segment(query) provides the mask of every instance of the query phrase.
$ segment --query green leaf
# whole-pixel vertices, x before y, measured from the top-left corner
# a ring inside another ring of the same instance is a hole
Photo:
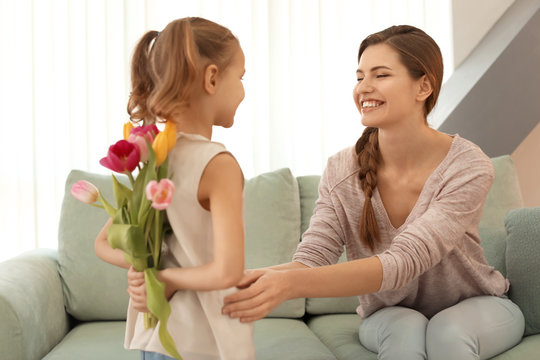
[[[118,208],[122,207],[122,205],[130,199],[133,191],[118,181],[118,179],[113,175],[112,174],[113,184],[113,188],[117,206]]]
[[[177,359],[182,360],[182,358],[179,354],[175,344],[167,328],[168,319],[171,312],[169,303],[165,297],[165,285],[157,279],[157,272],[156,268],[149,268],[144,270],[147,295],[147,306],[150,311],[159,321],[159,337],[162,345],[169,354]]]
[[[167,157],[163,163],[158,169],[158,173],[157,175],[158,181],[164,178],[167,178],[168,174],[168,161],[169,157],[167,155]]]
[[[113,220],[113,224],[108,228],[108,242],[113,249],[121,249],[124,253],[126,260],[135,267],[136,271],[142,271],[148,267],[148,257],[151,255],[147,249],[144,234],[142,228],[138,226],[127,224],[115,224]]]

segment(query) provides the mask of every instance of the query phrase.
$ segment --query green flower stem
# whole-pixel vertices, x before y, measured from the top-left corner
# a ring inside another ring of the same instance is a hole
[[[128,171],[125,171],[125,172],[129,179],[132,187],[133,189],[135,182],[135,180],[132,173]]]
[[[161,238],[162,233],[161,232],[162,226],[161,211],[159,210],[155,210],[154,229],[154,249],[153,247],[152,252],[154,259],[154,263],[156,267],[158,266],[160,258],[160,252],[162,239]]]

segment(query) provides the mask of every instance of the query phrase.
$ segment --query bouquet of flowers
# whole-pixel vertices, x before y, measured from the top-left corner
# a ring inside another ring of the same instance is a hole
[[[182,360],[167,329],[167,322],[171,310],[165,295],[165,285],[157,279],[163,237],[168,228],[163,213],[171,201],[174,188],[172,181],[168,178],[168,153],[176,144],[176,126],[171,122],[167,122],[161,133],[155,125],[133,127],[131,123],[124,124],[124,139],[109,147],[108,155],[100,160],[100,164],[115,172],[126,174],[131,184],[131,188],[124,185],[112,174],[112,179],[116,206],[111,205],[94,185],[86,181],[82,180],[74,184],[71,190],[73,196],[79,200],[105,210],[113,220],[108,230],[108,241],[112,248],[123,250],[126,261],[137,271],[144,271],[147,295],[147,306],[150,312],[145,314],[145,328],[155,327],[160,320],[159,334],[162,345],[173,357]],[[137,168],[137,176],[132,175]]]

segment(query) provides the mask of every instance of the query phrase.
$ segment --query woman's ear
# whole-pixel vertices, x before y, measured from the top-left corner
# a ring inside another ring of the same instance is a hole
[[[206,67],[204,73],[204,79],[203,88],[205,92],[211,95],[215,93],[217,87],[218,73],[218,68],[215,64],[211,64]]]
[[[429,79],[428,79],[426,75],[424,75],[418,80],[419,82],[419,86],[417,96],[417,100],[419,101],[423,101],[427,99],[432,93],[433,92],[433,88],[431,83]]]

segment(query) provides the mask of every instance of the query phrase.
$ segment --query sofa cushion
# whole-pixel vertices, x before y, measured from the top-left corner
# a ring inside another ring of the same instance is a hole
[[[488,194],[484,205],[482,218],[479,227],[480,236],[482,240],[481,244],[484,249],[487,261],[504,275],[506,274],[505,261],[506,237],[506,231],[504,227],[504,220],[508,211],[522,206],[522,200],[518,181],[512,158],[507,155],[490,159],[494,167],[495,175],[494,182]]]
[[[524,208],[513,210],[509,212],[505,222],[508,236],[507,240],[506,261],[507,276],[511,283],[509,296],[521,309],[526,319],[525,335],[540,334],[540,263],[539,259],[540,249],[540,207],[534,208]]]
[[[501,354],[490,359],[492,360],[536,360],[539,358],[540,348],[540,335],[531,335],[523,338],[521,342],[512,348]]]
[[[104,360],[135,360],[140,359],[140,351],[128,351],[123,348],[125,325],[125,321],[112,321],[110,322],[94,322],[84,323],[75,327],[64,338],[43,360],[64,360],[68,359],[87,360],[93,360],[97,359]]]
[[[86,180],[97,186],[108,201],[114,204],[111,175],[99,175],[83,171],[73,170],[67,178],[59,228],[58,259],[60,275],[63,281],[66,310],[78,320],[124,320],[126,316],[127,306],[129,298],[127,292],[127,272],[101,260],[96,256],[94,249],[94,242],[97,235],[109,217],[104,210],[90,206],[75,199],[71,194],[70,190],[73,184],[80,180]]]
[[[334,315],[326,315],[316,316],[308,320],[307,325],[332,352],[338,360],[376,360],[378,355],[366,349],[361,345],[358,334],[359,328],[362,321],[361,317],[356,314],[336,314]]]
[[[266,318],[255,322],[254,340],[255,342],[257,360],[336,360],[333,355],[306,325],[303,321],[294,319],[270,319]]]
[[[296,180],[289,169],[281,169],[275,171],[262,174],[246,181],[244,193],[245,197],[245,235],[246,267],[250,269],[270,266],[290,262],[300,239],[300,206],[298,185]],[[304,315],[305,309],[305,299],[301,298],[287,301],[282,304],[271,312],[267,317],[300,317]]]
[[[519,208],[523,206],[522,198],[515,168],[512,159],[509,155],[499,156],[491,159],[494,169],[495,175],[493,184],[487,195],[483,210],[482,218],[479,227],[481,228],[495,228],[504,229],[504,222],[506,215],[509,210]]]

